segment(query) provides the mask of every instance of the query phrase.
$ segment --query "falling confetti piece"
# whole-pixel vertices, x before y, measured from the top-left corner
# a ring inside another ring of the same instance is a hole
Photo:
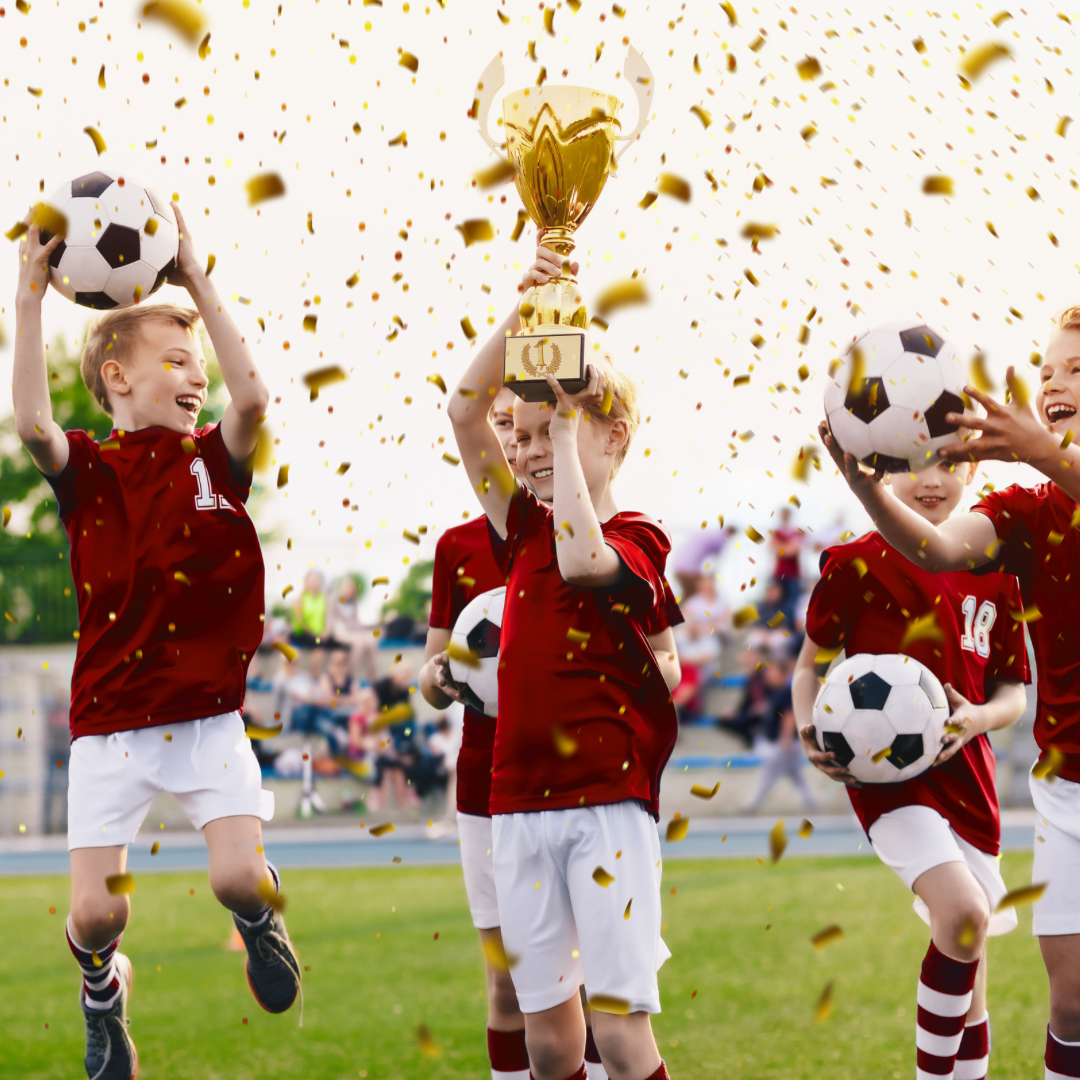
[[[745,530],[745,534],[750,540],[756,544],[759,544],[763,542],[764,538],[753,526],[747,526]]]
[[[588,998],[588,1007],[595,1012],[601,1012],[621,1016],[629,1015],[630,1009],[630,1001],[609,995],[590,994]]]
[[[736,12],[732,4],[727,0],[722,0],[720,5],[722,9],[728,17],[730,26],[734,26],[738,24],[738,20]]]
[[[105,70],[105,65],[103,64],[100,69],[97,81],[99,88],[106,89]]]
[[[1001,899],[994,910],[998,912],[1023,904],[1032,904],[1041,899],[1049,883],[1040,883],[1008,891]]]
[[[256,892],[259,898],[276,912],[284,911],[286,904],[286,897],[279,891],[270,877],[265,877],[256,888]]]
[[[609,316],[614,309],[631,305],[647,303],[649,299],[648,292],[643,279],[637,278],[615,283],[604,290],[597,299],[596,304],[597,313],[602,317]]]
[[[818,130],[815,124],[811,123],[800,130],[800,135],[804,141],[809,142],[818,134]]]
[[[306,372],[302,378],[303,384],[310,390],[310,400],[313,401],[317,399],[321,390],[330,385],[347,380],[348,375],[339,365],[332,365]]]
[[[1021,377],[1014,372],[1006,377],[1007,384],[1011,395],[1012,402],[1019,407],[1024,407],[1028,405],[1030,401],[1030,394],[1027,385]],[[1015,309],[1009,309],[1015,313]]]
[[[685,838],[688,832],[689,818],[677,816],[668,823],[666,829],[665,840],[669,843],[679,842]]]
[[[759,614],[757,608],[753,605],[746,605],[735,612],[732,617],[733,624],[738,630],[759,620]]]
[[[803,840],[809,840],[814,831],[814,826],[808,819],[804,819],[799,827],[798,834]]]
[[[892,750],[891,746],[887,746],[871,755],[871,759],[872,763],[877,764],[887,758],[891,757]]]
[[[282,178],[276,173],[271,172],[259,174],[246,181],[245,186],[247,193],[249,206],[254,206],[270,199],[283,196],[286,190]]]
[[[832,924],[817,932],[810,938],[810,942],[816,950],[821,951],[829,945],[839,940],[844,937],[844,933],[840,926],[836,924]]]
[[[481,665],[479,654],[468,648],[453,641],[447,643],[446,650],[448,657],[452,660],[462,664],[463,666],[474,669],[479,669]]]
[[[922,616],[916,617],[910,620],[900,647],[901,652],[914,642],[922,640],[937,641],[944,641],[944,634],[938,624],[935,611]]]
[[[142,13],[145,18],[159,20],[166,23],[182,35],[193,45],[197,42],[204,23],[203,17],[196,6],[179,0],[158,0],[144,5]]]
[[[455,226],[455,230],[462,234],[467,249],[474,243],[490,241],[494,239],[494,231],[489,219],[469,219],[460,224]]]
[[[778,862],[786,848],[788,843],[784,827],[784,819],[780,819],[770,832],[769,841],[771,861],[774,863]]]
[[[1072,120],[1071,116],[1062,116],[1059,120],[1055,128],[1055,133],[1060,136],[1064,137],[1067,129]]]
[[[579,742],[570,736],[558,725],[552,725],[551,730],[552,738],[557,752],[561,757],[568,758],[573,757],[577,752]]]
[[[18,240],[29,231],[29,227],[25,222],[19,221],[10,229],[5,232],[5,236],[9,241],[14,242]]]
[[[353,288],[359,281],[359,276],[358,272],[354,272],[354,274],[347,279],[345,283],[348,288]]]
[[[188,577],[181,571],[175,571],[173,575],[174,579],[175,580],[189,587],[192,585]]]
[[[418,1028],[417,1033],[417,1037],[418,1043],[421,1053],[430,1058],[439,1058],[442,1054],[442,1050],[435,1041],[426,1025],[421,1024]]]
[[[654,191],[648,191],[638,204],[639,208],[647,209],[658,199],[658,193]]]
[[[461,328],[465,336],[468,340],[472,340],[476,338],[477,334],[471,323],[469,316],[465,316],[460,321]]]
[[[152,845],[150,855],[155,856],[159,853],[161,845],[159,841],[155,841]]]
[[[506,183],[513,179],[515,171],[513,166],[507,159],[501,159],[488,168],[481,170],[473,175],[479,189],[486,190]]]
[[[265,727],[249,723],[245,724],[245,732],[248,738],[254,740],[262,740],[271,739],[280,734],[283,729],[283,723],[279,723],[275,726],[271,727]]]
[[[925,54],[927,47],[925,41],[920,37],[913,40],[912,43],[913,47],[918,54]]]
[[[419,64],[418,58],[414,55],[408,52],[402,52],[398,61],[398,65],[406,68],[415,74],[418,70]]]
[[[712,117],[710,113],[700,105],[692,105],[689,111],[698,117],[706,130],[712,125]],[[688,195],[686,202],[689,198],[689,193]],[[689,192],[688,184],[687,188]]]
[[[1019,613],[1010,610],[1010,616],[1016,621],[1022,623],[1028,623],[1036,621],[1043,617],[1037,605],[1031,604],[1023,612]]]
[[[1053,780],[1059,773],[1066,760],[1065,754],[1056,747],[1050,747],[1047,752],[1047,756],[1037,761],[1032,771],[1032,776],[1041,780]]]
[[[211,34],[208,32],[200,42],[198,48],[198,54],[201,60],[205,61],[211,52],[209,45]]]
[[[391,823],[380,824],[369,829],[370,834],[378,838],[388,833],[396,831],[395,826]]]
[[[284,488],[289,483],[289,472],[290,466],[286,464],[279,467],[276,485],[278,489]]]
[[[83,129],[84,133],[90,136],[98,156],[105,152],[107,148],[104,139],[97,129],[89,126]]]
[[[98,955],[96,949],[92,949],[92,961],[95,967],[103,967],[103,962]]]
[[[993,62],[1012,55],[1008,47],[997,43],[988,43],[968,52],[961,63],[960,68],[967,80],[976,80]]]
[[[815,1006],[814,1013],[814,1019],[815,1023],[821,1023],[827,1020],[833,1009],[833,1003],[832,999],[833,989],[833,981],[830,981],[823,990]]]
[[[718,782],[710,789],[696,783],[692,785],[691,790],[692,795],[705,800],[710,800],[717,794],[722,782]]]
[[[671,173],[661,173],[658,185],[659,192],[687,203],[691,201],[691,187],[689,183],[676,175]]]
[[[632,897],[628,902],[624,911],[624,916],[623,914],[624,921],[628,921],[630,917],[631,913]]]
[[[1011,13],[1006,10],[1002,10],[996,14],[991,19],[991,21],[995,27],[999,27],[1004,22],[1012,18]]]
[[[744,269],[743,274],[747,281],[752,285],[756,287],[760,284],[758,280],[751,270],[747,269]]]
[[[285,642],[275,642],[273,647],[283,655],[288,663],[294,662],[298,655],[297,651],[290,645]]]
[[[317,325],[318,315],[307,315],[303,317],[303,331],[313,333],[313,334],[317,332]]]
[[[608,888],[616,879],[611,875],[601,866],[597,866],[592,875],[592,879],[602,888]]]
[[[495,937],[484,937],[482,941],[482,949],[489,964],[496,970],[505,972],[510,970],[517,964],[517,957],[507,954],[501,940]]]
[[[796,64],[796,69],[800,77],[804,81],[812,81],[821,75],[822,69],[819,61],[814,57],[807,55],[804,59]]]
[[[106,877],[105,882],[108,893],[113,896],[132,894],[135,890],[135,881],[133,875],[129,873],[120,873],[122,874],[111,875]]]
[[[954,183],[952,178],[948,176],[938,174],[925,177],[922,186],[922,193],[929,194],[951,196],[954,192]]]

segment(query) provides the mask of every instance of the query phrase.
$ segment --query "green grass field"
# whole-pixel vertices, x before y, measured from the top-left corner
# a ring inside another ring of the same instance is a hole
[[[285,877],[289,929],[306,968],[304,1026],[298,1027],[298,1009],[278,1018],[262,1013],[248,993],[240,955],[222,949],[231,925],[200,874],[145,875],[139,881],[124,947],[136,966],[131,1031],[140,1052],[140,1078],[213,1080],[283,1077],[317,1080],[487,1077],[482,963],[458,868],[290,872]],[[929,933],[912,911],[910,897],[888,869],[870,859],[790,859],[771,867],[754,861],[672,862],[664,869],[665,938],[674,955],[659,973],[664,1012],[653,1023],[674,1080],[816,1080],[821,1076],[866,1080],[914,1075],[915,982]],[[23,1080],[82,1076],[82,1018],[76,1002],[78,976],[63,938],[67,878],[0,878],[5,934],[0,956],[0,1075]],[[990,1005],[993,1033],[992,1075],[1016,1080],[1041,1078],[1048,992],[1027,908],[1018,931],[990,943]],[[1003,872],[1010,888],[1030,882],[1030,854],[1006,855]],[[846,935],[819,955],[808,942],[811,934],[835,921]],[[829,981],[834,983],[832,1016],[814,1024],[814,1005]],[[425,1056],[416,1034],[425,1024],[440,1049],[439,1057]]]

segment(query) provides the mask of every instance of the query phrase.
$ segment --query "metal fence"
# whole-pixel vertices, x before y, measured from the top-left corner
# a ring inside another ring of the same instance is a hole
[[[0,643],[28,645],[70,643],[78,626],[78,610],[73,588],[69,563],[65,552],[45,551],[28,551],[17,553],[0,553],[0,609],[4,616],[0,629]]]

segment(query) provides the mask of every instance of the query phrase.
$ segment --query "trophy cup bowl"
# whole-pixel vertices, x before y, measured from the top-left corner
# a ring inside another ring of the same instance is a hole
[[[563,259],[560,276],[525,291],[519,304],[520,332],[506,339],[504,358],[504,383],[525,401],[555,401],[545,376],[556,375],[567,393],[577,393],[586,386],[585,335],[590,323],[577,281],[569,269],[575,231],[595,205],[619,157],[647,124],[652,92],[652,73],[641,56],[631,47],[624,72],[639,101],[638,127],[628,136],[622,135],[618,114],[622,102],[616,97],[590,88],[563,86],[531,87],[506,94],[502,105],[506,144],[496,144],[485,130],[492,99],[503,83],[502,62],[497,56],[481,76],[477,112],[482,135],[493,150],[504,150],[513,169],[515,185],[526,211],[543,232],[543,244]],[[615,151],[616,141],[627,141],[618,156]]]

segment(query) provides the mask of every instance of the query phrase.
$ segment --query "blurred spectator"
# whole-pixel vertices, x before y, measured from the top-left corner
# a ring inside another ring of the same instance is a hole
[[[801,769],[804,757],[796,731],[793,708],[791,684],[794,662],[790,656],[784,656],[764,665],[764,685],[769,695],[766,708],[761,719],[761,734],[766,744],[762,750],[764,761],[760,785],[756,794],[743,809],[744,814],[756,811],[779,780],[786,777],[798,788],[808,814],[817,808]]]
[[[304,648],[313,648],[323,643],[327,635],[327,598],[321,573],[312,569],[305,576],[303,589],[293,614],[291,640],[294,645]]]
[[[331,641],[347,646],[352,651],[351,662],[352,670],[358,672],[363,670],[368,681],[375,681],[375,668],[374,641],[371,631],[362,625],[359,615],[359,589],[355,576],[347,575],[339,582],[337,597],[328,607],[326,632]]]
[[[742,668],[746,672],[747,678],[742,700],[736,712],[718,720],[718,726],[739,736],[745,743],[747,748],[752,747],[755,735],[765,718],[772,692],[766,683],[766,653],[761,649],[748,648],[742,656]]]
[[[69,694],[64,686],[52,684],[51,699],[48,703],[45,748],[46,760],[45,767],[43,827],[46,834],[64,832],[67,827],[67,807],[68,773],[71,741],[69,723]]]
[[[779,510],[780,525],[771,534],[769,546],[776,556],[772,579],[782,586],[784,599],[792,609],[784,612],[789,621],[793,621],[794,604],[800,588],[801,576],[800,558],[804,539],[802,531],[791,524],[791,507],[785,506]]]
[[[672,696],[681,720],[694,720],[702,714],[701,691],[711,678],[720,661],[721,651],[721,631],[729,625],[728,609],[718,594],[716,576],[710,573],[698,575],[694,583],[694,594],[680,604],[685,621],[674,629],[682,677]]]
[[[388,808],[391,794],[397,806],[414,805],[419,801],[407,780],[419,761],[421,749],[410,697],[413,679],[411,667],[406,661],[393,664],[390,674],[376,681],[372,687],[378,698],[378,710],[374,726],[381,731],[374,764],[375,770],[369,804],[371,809]]]
[[[672,561],[672,571],[680,589],[680,596],[687,597],[694,593],[703,571],[711,569],[715,572],[716,564],[728,540],[735,532],[734,526],[728,526],[703,530],[682,544],[677,555]]]

